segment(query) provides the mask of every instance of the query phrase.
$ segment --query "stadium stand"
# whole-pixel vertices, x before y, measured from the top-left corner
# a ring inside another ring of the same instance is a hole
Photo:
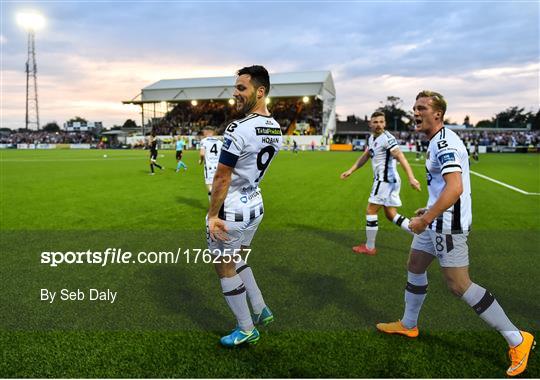
[[[151,130],[157,134],[196,135],[207,125],[217,126],[218,130],[223,130],[227,122],[239,117],[231,103],[234,90],[233,85],[236,77],[225,77],[197,78],[162,80],[142,89],[140,94],[131,100],[122,102],[126,104],[135,104],[141,107],[143,134]],[[270,102],[268,107],[282,127],[285,134],[310,135],[332,135],[335,130],[335,89],[331,72],[327,71],[317,71],[315,72],[304,72],[271,74]]]
[[[99,142],[99,138],[95,134],[84,132],[67,132],[63,131],[57,132],[34,131],[28,130],[30,131],[4,131],[0,136],[0,143],[3,144],[90,144]]]

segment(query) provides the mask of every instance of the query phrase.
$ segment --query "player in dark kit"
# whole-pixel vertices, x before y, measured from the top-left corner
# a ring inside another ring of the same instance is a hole
[[[155,135],[155,133],[152,133],[149,140],[150,144],[150,167],[151,171],[150,175],[154,175],[154,166],[162,170],[165,168],[156,163],[157,159],[158,152],[157,147],[157,139]]]

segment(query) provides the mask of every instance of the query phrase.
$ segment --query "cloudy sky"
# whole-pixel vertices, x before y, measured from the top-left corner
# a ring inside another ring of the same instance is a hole
[[[37,10],[46,17],[47,26],[37,33],[36,43],[41,124],[54,120],[60,124],[77,114],[91,121],[103,121],[106,127],[123,123],[128,117],[140,121],[139,107],[124,105],[120,101],[133,98],[144,87],[161,79],[231,75],[240,67],[252,64],[263,64],[272,72],[331,70],[336,84],[338,115],[368,115],[389,95],[401,97],[406,108],[412,107],[415,94],[422,89],[433,89],[445,94],[449,103],[448,118],[460,123],[468,113],[474,123],[508,107],[516,105],[537,111],[539,102],[539,1],[533,1],[273,1],[9,1],[1,0],[1,58],[2,126],[23,128],[25,113],[25,89],[26,33],[16,23],[16,13],[26,10]]]

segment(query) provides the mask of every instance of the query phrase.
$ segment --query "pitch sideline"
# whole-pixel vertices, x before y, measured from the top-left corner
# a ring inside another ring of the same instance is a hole
[[[527,195],[540,195],[540,193],[532,192],[528,192],[503,182],[482,174],[474,171],[473,170],[469,170],[470,173],[479,177],[487,180],[507,188],[522,194]],[[411,166],[424,167],[425,165],[413,163],[410,163]]]

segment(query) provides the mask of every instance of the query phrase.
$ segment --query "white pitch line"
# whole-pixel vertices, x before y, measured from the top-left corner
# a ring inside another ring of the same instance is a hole
[[[141,160],[146,158],[144,157],[121,157],[113,158],[110,157],[106,158],[77,158],[55,159],[0,159],[0,163],[9,162],[22,162],[29,163],[52,162],[63,162],[84,161],[101,161],[114,160],[112,161],[121,160]]]
[[[522,194],[527,195],[540,195],[540,193],[530,192],[528,192],[513,186],[484,175],[471,170],[470,171],[469,169],[470,173],[482,178],[510,189]],[[425,165],[413,163],[409,164],[412,166],[424,167]]]
[[[505,187],[522,194],[527,195],[540,195],[540,193],[528,192],[518,188],[505,183],[492,178],[476,172],[471,170],[469,170],[471,174],[473,174],[479,177],[487,180]]]

